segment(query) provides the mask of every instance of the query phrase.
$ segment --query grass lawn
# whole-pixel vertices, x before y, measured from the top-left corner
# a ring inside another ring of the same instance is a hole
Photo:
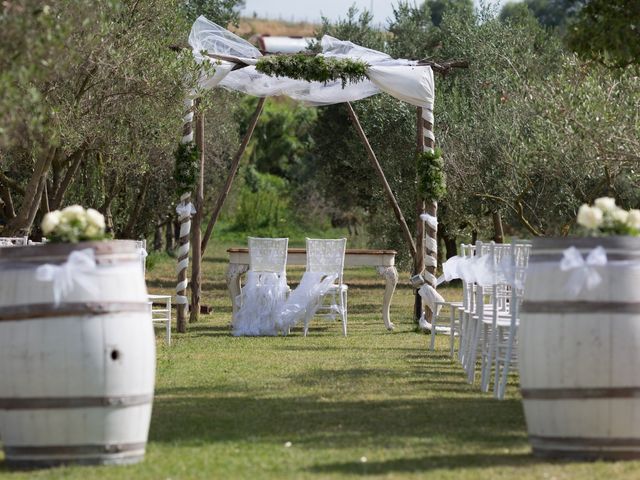
[[[231,309],[225,284],[226,246],[217,245],[205,260],[204,303],[214,306],[214,313],[191,325],[186,335],[175,334],[172,347],[164,346],[162,329],[157,329],[157,386],[146,461],[138,465],[123,467],[72,467],[26,472],[9,472],[0,458],[0,479],[224,479],[343,478],[356,477],[454,479],[640,479],[640,462],[596,463],[547,462],[536,459],[530,454],[516,377],[512,377],[506,400],[499,402],[466,384],[461,367],[447,357],[447,337],[439,336],[436,353],[427,351],[429,337],[415,333],[411,315],[413,298],[404,272],[392,306],[392,319],[398,328],[391,334],[384,329],[380,312],[384,283],[373,269],[348,270],[345,274],[349,289],[349,337],[342,337],[340,323],[315,320],[307,338],[302,337],[299,328],[286,338],[233,338],[229,331]],[[162,258],[147,276],[151,293],[171,292],[175,284],[174,261]],[[290,285],[299,281],[302,269],[289,271]],[[458,296],[456,289],[442,289],[446,298]]]

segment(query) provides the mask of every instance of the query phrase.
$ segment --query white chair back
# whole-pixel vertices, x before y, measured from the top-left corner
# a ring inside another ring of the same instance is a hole
[[[268,238],[248,237],[249,253],[250,270],[258,272],[270,272],[279,274],[286,271],[287,254],[288,244],[288,238]]]
[[[146,258],[148,254],[146,248],[147,244],[146,239],[142,239],[144,240],[135,240],[138,251],[140,255],[140,259],[143,272],[146,276]]]
[[[334,274],[338,275],[338,283],[342,283],[346,245],[346,238],[338,239],[314,239],[306,238],[306,270],[310,272],[318,272],[328,274]]]

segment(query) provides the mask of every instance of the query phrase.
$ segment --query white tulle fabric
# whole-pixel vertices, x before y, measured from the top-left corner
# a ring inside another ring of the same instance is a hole
[[[338,276],[337,274],[326,275],[320,272],[305,272],[298,287],[292,292],[287,300],[282,306],[276,321],[277,326],[279,330],[286,333],[291,328],[302,320],[309,320],[314,316],[319,306],[321,297],[326,294],[333,285]]]
[[[277,336],[279,331],[277,324],[278,317],[287,297],[289,290],[285,273],[260,272],[248,271],[245,285],[240,296],[236,298],[238,309],[232,323],[232,335],[237,336]]]
[[[302,320],[312,318],[317,310],[321,297],[328,292],[337,278],[336,274],[328,275],[318,272],[305,272],[298,287],[288,295],[289,291],[285,274],[258,272],[248,271],[247,280],[241,295],[236,300],[239,309],[234,317],[232,335],[237,336],[275,336],[281,334],[286,335],[290,329]]]
[[[490,245],[485,244],[480,255],[472,256],[453,256],[442,264],[443,274],[438,280],[437,285],[456,279],[461,279],[467,283],[474,283],[484,286],[489,286],[499,284],[504,284],[519,288],[523,287],[524,278],[522,265],[527,265],[530,245],[518,245],[513,251],[510,245],[493,245],[493,252]]]
[[[414,60],[395,59],[384,53],[362,47],[347,41],[342,41],[326,35],[321,39],[322,55],[328,57],[349,58],[363,60],[369,65],[366,72],[368,79],[355,84],[350,83],[343,88],[341,81],[323,83],[272,77],[257,72],[254,66],[250,66],[232,71],[234,63],[208,57],[204,52],[238,58],[251,65],[262,55],[258,49],[245,40],[208,20],[201,15],[193,24],[189,39],[195,59],[200,63],[208,63],[215,69],[204,71],[200,81],[200,87],[208,89],[218,86],[260,97],[285,95],[313,106],[319,106],[359,100],[383,92],[416,106],[424,107],[432,111],[434,100],[434,87],[433,72],[429,66],[419,65]]]

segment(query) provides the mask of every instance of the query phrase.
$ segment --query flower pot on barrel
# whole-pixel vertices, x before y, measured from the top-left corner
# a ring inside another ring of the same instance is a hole
[[[580,459],[640,459],[640,326],[640,238],[628,236],[535,239],[529,262],[519,335],[520,384],[529,436],[535,456]],[[628,225],[640,227],[640,212],[633,212]]]
[[[39,467],[70,463],[91,464],[132,463],[143,459],[148,434],[155,377],[155,343],[138,248],[133,241],[58,243],[0,249],[0,364],[0,432],[7,464],[13,467]]]

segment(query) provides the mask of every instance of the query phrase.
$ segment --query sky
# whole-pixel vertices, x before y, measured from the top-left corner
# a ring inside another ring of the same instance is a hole
[[[320,20],[321,14],[335,21],[339,16],[344,18],[349,7],[354,4],[361,10],[365,8],[373,11],[375,23],[385,24],[387,19],[392,16],[392,5],[398,4],[396,0],[291,0],[245,0],[245,7],[242,14],[249,17],[255,12],[259,17],[292,21],[307,21],[314,22]],[[507,0],[489,0],[493,3],[505,4]]]

